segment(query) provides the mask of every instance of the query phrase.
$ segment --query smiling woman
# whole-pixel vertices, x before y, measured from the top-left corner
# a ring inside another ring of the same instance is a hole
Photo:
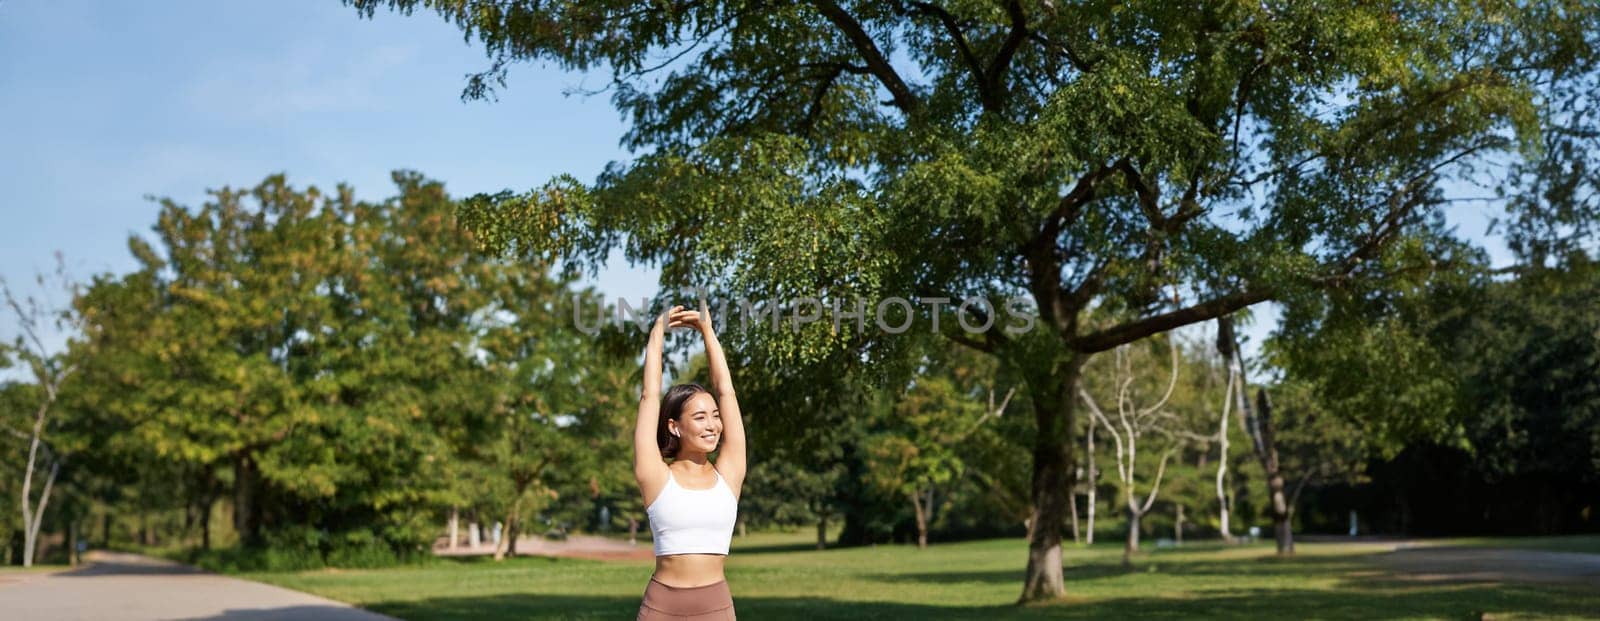
[[[746,437],[725,357],[715,334],[704,298],[699,313],[676,306],[659,316],[649,337],[644,370],[644,380],[635,433],[635,472],[654,538],[656,569],[646,588],[637,619],[735,619],[733,601],[723,571],[737,515],[738,496],[746,470]],[[697,328],[703,336],[710,369],[711,391],[693,382],[674,386],[662,396],[662,353],[665,329],[673,327]],[[708,459],[711,452],[719,452],[715,465]]]

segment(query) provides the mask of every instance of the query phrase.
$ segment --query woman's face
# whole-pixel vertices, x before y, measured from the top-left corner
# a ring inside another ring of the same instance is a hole
[[[722,419],[715,400],[709,393],[701,392],[692,396],[684,402],[683,412],[677,421],[669,421],[679,433],[680,445],[685,448],[701,452],[710,452],[716,449],[722,430]]]

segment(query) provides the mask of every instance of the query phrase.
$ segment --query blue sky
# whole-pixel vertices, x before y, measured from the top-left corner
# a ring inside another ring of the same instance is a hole
[[[401,17],[384,13],[369,21],[336,3],[299,0],[283,2],[105,2],[0,0],[0,133],[8,147],[0,151],[0,182],[6,186],[0,260],[5,278],[18,284],[53,266],[52,252],[63,251],[71,272],[80,276],[135,267],[125,243],[129,234],[147,232],[158,209],[145,195],[166,196],[196,206],[208,187],[253,185],[272,172],[285,172],[296,185],[350,183],[363,198],[380,199],[392,193],[389,171],[409,168],[445,182],[452,195],[532,187],[563,171],[589,179],[609,161],[627,156],[617,145],[624,126],[605,95],[565,97],[563,90],[605,83],[549,68],[519,67],[498,102],[461,102],[463,75],[487,66],[481,50],[468,45],[455,28],[432,16]],[[612,269],[602,279],[607,294],[653,294],[655,271]]]
[[[21,293],[39,295],[33,276],[54,269],[54,252],[63,253],[69,273],[78,279],[137,267],[125,244],[130,234],[146,234],[159,209],[147,196],[160,196],[198,207],[210,187],[253,185],[271,173],[284,171],[297,186],[350,183],[362,198],[377,200],[392,195],[391,170],[410,169],[442,181],[453,195],[533,187],[562,172],[590,179],[609,161],[627,156],[617,143],[625,128],[606,96],[565,96],[572,88],[604,86],[604,81],[542,67],[518,67],[498,101],[464,103],[459,98],[465,74],[485,68],[485,55],[442,19],[381,14],[369,21],[335,2],[296,0],[280,2],[234,1],[87,2],[75,0],[0,0],[0,183],[7,189],[0,201],[0,274]],[[610,298],[654,296],[657,269],[631,268],[617,255],[593,283]],[[0,321],[0,339],[15,337],[18,325],[8,311]],[[59,347],[64,335],[55,334],[49,344]]]
[[[296,186],[350,183],[362,198],[377,200],[391,194],[390,170],[412,169],[444,182],[452,195],[534,187],[560,172],[590,180],[609,161],[628,156],[617,144],[625,126],[606,95],[564,95],[573,88],[600,88],[606,80],[535,66],[516,67],[497,102],[461,102],[464,75],[487,67],[482,50],[465,42],[457,29],[430,13],[406,17],[381,12],[371,21],[331,0],[92,2],[76,0],[0,0],[0,183],[7,189],[0,201],[0,274],[26,292],[34,274],[53,268],[53,252],[62,251],[73,276],[127,271],[135,265],[125,246],[129,234],[147,232],[158,210],[145,196],[163,196],[199,206],[208,188],[252,185],[273,172],[285,172]],[[654,295],[656,270],[629,267],[616,257],[594,283],[611,299]],[[1465,234],[1480,238],[1486,221],[1481,207],[1466,206],[1457,218]],[[1265,308],[1252,333],[1263,335],[1275,315]],[[7,316],[0,337],[10,338],[16,324]]]

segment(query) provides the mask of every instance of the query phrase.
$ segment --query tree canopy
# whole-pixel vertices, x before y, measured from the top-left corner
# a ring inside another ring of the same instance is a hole
[[[567,69],[608,71],[612,102],[632,123],[622,142],[637,153],[586,182],[564,175],[534,190],[473,197],[462,216],[486,245],[597,264],[619,245],[630,260],[659,263],[664,286],[702,285],[734,295],[771,299],[916,296],[920,299],[1027,296],[1036,304],[1045,335],[965,334],[946,320],[947,338],[1000,356],[1028,371],[1036,422],[1033,495],[1037,520],[1022,600],[1061,595],[1059,534],[1071,459],[1075,378],[1086,356],[1177,327],[1218,317],[1260,302],[1318,296],[1329,288],[1386,283],[1409,271],[1434,269],[1448,234],[1438,217],[1456,196],[1451,180],[1476,179],[1498,163],[1536,158],[1554,89],[1588,73],[1595,57],[1600,8],[1588,3],[1375,2],[1155,3],[1023,1],[992,2],[615,2],[349,0],[361,13],[434,11],[485,47],[491,66],[468,79],[464,97],[487,97],[508,83],[515,62],[549,62]],[[795,363],[815,362],[845,348],[882,362],[906,354],[895,336],[816,323],[800,331],[772,331],[750,343]]]

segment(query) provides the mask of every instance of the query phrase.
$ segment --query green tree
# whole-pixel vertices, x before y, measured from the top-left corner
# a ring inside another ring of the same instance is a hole
[[[1459,437],[1452,404],[1461,376],[1452,367],[1452,353],[1434,337],[1465,310],[1461,294],[1480,285],[1487,275],[1483,252],[1449,240],[1436,239],[1427,254],[1437,258],[1431,270],[1402,270],[1381,288],[1359,282],[1329,290],[1319,298],[1301,298],[1286,306],[1283,321],[1264,346],[1264,363],[1284,372],[1285,377],[1274,385],[1257,387],[1255,399],[1240,401],[1241,422],[1264,473],[1278,550],[1285,555],[1294,551],[1292,528],[1297,499],[1309,483],[1355,481],[1365,459],[1391,456],[1409,444]],[[1234,338],[1229,318],[1219,319],[1219,349],[1241,375],[1249,368]]]
[[[229,494],[235,532],[246,547],[267,543],[318,552],[330,563],[345,549],[376,547],[412,552],[432,540],[443,508],[466,503],[476,491],[466,480],[474,459],[501,450],[501,478],[567,439],[559,433],[545,443],[533,428],[507,433],[506,419],[538,415],[547,421],[605,403],[594,394],[595,383],[566,387],[593,356],[574,330],[558,330],[568,318],[565,280],[548,280],[540,263],[489,258],[475,252],[473,239],[455,225],[453,204],[441,185],[410,173],[397,173],[397,198],[360,203],[346,186],[331,194],[291,186],[279,175],[247,190],[222,189],[196,210],[165,201],[153,244],[138,236],[129,242],[142,267],[131,275],[98,277],[77,303],[88,321],[85,338],[100,349],[84,376],[95,388],[81,405],[94,414],[109,465],[130,465],[139,513],[182,506],[201,523],[203,547],[210,544],[210,510],[219,495]],[[500,509],[513,506],[508,495],[490,495]]]
[[[1293,312],[1268,349],[1274,363],[1285,371],[1285,382],[1269,390],[1280,411],[1296,410],[1315,417],[1308,438],[1348,455],[1366,455],[1403,501],[1391,506],[1401,517],[1393,525],[1418,532],[1569,532],[1589,522],[1582,515],[1600,482],[1596,465],[1600,388],[1594,380],[1600,360],[1594,336],[1600,329],[1591,311],[1597,299],[1597,268],[1582,252],[1573,252],[1546,266],[1523,264],[1494,274],[1480,266],[1455,273],[1439,273],[1414,287],[1388,296],[1361,295],[1318,309]],[[1482,489],[1482,493],[1429,494],[1429,489],[1456,489],[1452,485]],[[1437,468],[1455,479],[1447,485],[1417,468]],[[1363,429],[1358,438],[1337,428],[1352,426]]]
[[[1398,270],[1428,265],[1425,219],[1446,204],[1442,180],[1477,163],[1503,161],[1534,147],[1548,79],[1591,66],[1600,10],[1588,3],[1539,4],[1314,2],[1163,4],[1012,2],[679,2],[644,5],[620,2],[348,0],[366,15],[384,7],[433,10],[485,45],[492,65],[468,80],[466,97],[489,97],[517,61],[549,62],[571,70],[609,69],[614,104],[633,121],[623,143],[643,154],[609,167],[591,184],[565,175],[534,191],[481,197],[468,203],[467,217],[489,246],[513,245],[596,263],[621,245],[630,260],[659,262],[666,286],[699,285],[764,298],[918,295],[921,299],[1025,296],[1035,302],[1044,334],[962,333],[945,321],[950,337],[1026,368],[1034,413],[1032,499],[1034,516],[1022,602],[1063,595],[1060,537],[1073,465],[1076,387],[1082,364],[1096,352],[1273,299],[1285,299],[1356,281],[1385,282]],[[883,363],[903,350],[892,336],[811,325],[808,330],[774,331],[762,345],[797,363],[824,360],[832,350],[852,349]],[[1120,323],[1090,326],[1082,316],[1091,307],[1111,312]]]
[[[604,466],[626,456],[604,450],[605,440],[624,436],[626,397],[634,364],[630,357],[610,355],[572,324],[573,307],[592,308],[599,299],[596,293],[566,297],[570,282],[547,278],[543,269],[522,268],[515,262],[501,262],[493,288],[496,301],[489,309],[487,324],[475,343],[482,354],[481,366],[489,379],[489,402],[484,405],[492,420],[488,427],[476,440],[484,445],[475,453],[501,484],[495,485],[497,516],[503,517],[507,532],[495,554],[496,559],[516,553],[515,538],[526,530],[525,520],[538,510],[541,499],[560,500],[560,489],[579,489],[604,473],[613,481],[619,473]]]
[[[985,423],[1003,416],[1016,389],[997,394],[994,386],[979,386],[978,370],[961,364],[970,361],[958,359],[932,360],[923,374],[918,375],[904,391],[895,393],[889,423],[871,435],[865,443],[870,483],[888,496],[912,504],[918,546],[925,549],[936,508],[950,506],[949,495],[955,483],[967,475],[968,459],[964,454],[978,432],[985,431]],[[945,498],[945,503],[937,503],[935,498]]]
[[[816,525],[818,549],[827,548],[831,524],[846,522],[842,544],[865,532],[860,518],[873,512],[864,489],[850,474],[850,467],[861,463],[854,456],[883,410],[870,400],[876,395],[859,375],[860,360],[838,355],[833,365],[794,366],[759,357],[759,352],[745,345],[747,334],[721,323],[729,362],[745,400],[761,405],[761,411],[787,413],[781,416],[764,417],[752,415],[746,425],[753,446],[768,447],[753,453],[741,493],[739,511],[741,527]],[[695,355],[685,370],[684,378],[699,382],[709,381],[702,355]]]

